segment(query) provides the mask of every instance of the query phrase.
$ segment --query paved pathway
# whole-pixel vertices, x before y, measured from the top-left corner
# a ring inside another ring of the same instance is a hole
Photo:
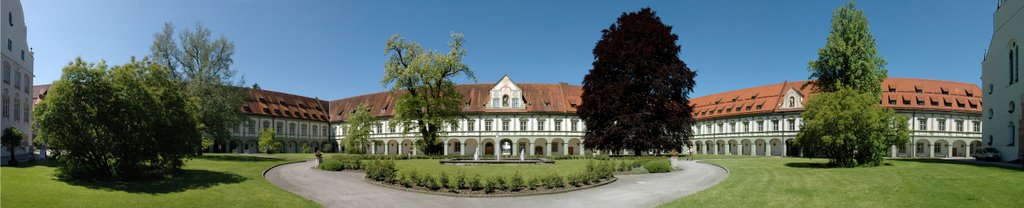
[[[486,207],[490,208],[505,207],[521,208],[544,207],[585,207],[589,208],[606,207],[653,207],[697,192],[717,184],[727,177],[727,171],[716,166],[688,161],[672,162],[685,170],[667,173],[618,176],[617,182],[595,188],[556,194],[513,197],[492,197],[484,198],[444,196],[402,191],[378,186],[361,181],[365,173],[359,172],[334,172],[311,169],[315,162],[309,161],[279,166],[270,170],[264,177],[273,184],[319,203],[326,207],[446,207],[455,208]]]

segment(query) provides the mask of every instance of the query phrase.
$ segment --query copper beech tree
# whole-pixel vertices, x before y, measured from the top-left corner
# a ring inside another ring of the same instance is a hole
[[[664,24],[651,8],[644,8],[637,12],[624,13],[609,28],[602,30],[602,37],[593,50],[594,58],[593,67],[584,78],[583,84],[582,103],[576,112],[586,122],[587,126],[584,138],[586,147],[595,149],[616,151],[626,149],[633,150],[633,154],[638,155],[646,151],[667,151],[680,148],[692,135],[690,127],[694,121],[691,115],[692,109],[687,98],[695,84],[694,78],[696,74],[679,57],[681,47],[676,43],[678,36],[672,33],[672,27]]]

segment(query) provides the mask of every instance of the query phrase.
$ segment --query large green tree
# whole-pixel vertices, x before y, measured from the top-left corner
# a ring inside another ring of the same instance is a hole
[[[166,22],[163,30],[154,35],[154,41],[150,47],[152,55],[156,61],[171,69],[174,77],[180,80],[186,93],[199,101],[202,108],[195,112],[201,123],[205,148],[214,143],[213,139],[230,139],[230,128],[245,120],[245,116],[238,110],[244,103],[248,95],[245,90],[241,90],[244,85],[243,81],[236,76],[236,71],[230,68],[236,46],[224,36],[215,39],[211,38],[212,32],[197,22],[193,30],[186,29],[181,31],[177,39],[174,38],[174,25]]]
[[[832,92],[844,88],[851,88],[860,92],[873,93],[880,96],[882,81],[887,77],[886,62],[877,52],[877,44],[870,31],[867,18],[862,10],[856,8],[854,3],[850,2],[834,11],[831,21],[832,27],[826,41],[825,47],[818,50],[818,59],[809,61],[810,78],[817,89],[824,92]]]
[[[693,122],[688,97],[695,84],[694,78],[696,74],[679,58],[680,46],[676,43],[678,36],[672,33],[672,27],[664,24],[651,8],[644,8],[637,12],[624,13],[607,29],[602,30],[602,36],[593,50],[594,58],[593,67],[584,78],[583,84],[582,103],[577,112],[587,125],[584,137],[586,146],[590,148],[608,150],[632,149],[634,154],[638,155],[647,150],[667,151],[680,148],[692,135],[690,127]]]
[[[370,109],[365,104],[359,104],[356,108],[353,114],[351,114],[345,122],[347,125],[346,130],[346,135],[342,142],[347,153],[354,154],[362,154],[366,153],[366,149],[370,146],[369,137],[374,126],[380,122],[369,114]]]
[[[110,68],[104,62],[88,63],[78,58],[63,69],[63,74],[51,87],[47,97],[34,110],[38,136],[55,149],[60,150],[56,157],[61,165],[60,169],[61,175],[79,178],[121,179],[130,180],[181,168],[185,160],[197,155],[196,149],[201,145],[201,135],[198,129],[199,124],[194,112],[199,108],[196,101],[184,93],[178,79],[173,78],[169,69],[148,59],[138,61],[134,58],[127,64]]]
[[[877,52],[876,43],[869,30],[867,18],[862,11],[852,2],[834,10],[832,20],[832,28],[827,38],[825,47],[820,49],[818,59],[809,62],[810,80],[819,94],[811,98],[807,105],[807,110],[801,114],[805,124],[795,140],[795,144],[811,155],[828,157],[832,165],[843,167],[864,166],[875,166],[881,164],[887,149],[894,145],[903,144],[908,141],[909,132],[905,116],[898,115],[887,109],[883,109],[878,105],[881,92],[881,83],[887,77],[886,62]]]
[[[805,122],[794,142],[803,147],[805,151],[827,157],[831,165],[842,167],[867,166],[876,166],[881,164],[884,156],[892,145],[903,144],[909,142],[909,129],[906,117],[897,115],[893,110],[878,106],[878,97],[871,93],[864,93],[851,89],[842,89],[838,91],[819,94],[809,101],[806,111],[801,115]]]
[[[282,148],[281,143],[275,140],[276,132],[269,128],[267,128],[260,132],[259,137],[258,144],[260,152],[266,154],[271,154],[279,152]]]
[[[398,35],[394,35],[385,42],[385,54],[390,56],[385,64],[385,76],[381,82],[384,87],[390,86],[390,90],[400,96],[395,107],[395,116],[390,124],[399,126],[406,132],[415,131],[421,134],[422,139],[416,141],[420,150],[427,154],[440,154],[442,150],[442,145],[439,138],[443,133],[444,125],[457,125],[457,119],[461,116],[464,97],[456,91],[456,85],[451,79],[461,73],[474,82],[476,79],[469,67],[461,61],[468,52],[463,47],[464,37],[461,33],[451,33],[453,40],[448,43],[450,50],[446,53],[441,53],[431,50],[426,50],[417,43],[406,40]]]
[[[0,136],[0,146],[6,148],[10,153],[10,160],[8,161],[8,165],[17,165],[18,161],[16,160],[15,149],[20,146],[23,139],[23,133],[16,128],[12,127],[7,128],[3,129],[2,136]]]

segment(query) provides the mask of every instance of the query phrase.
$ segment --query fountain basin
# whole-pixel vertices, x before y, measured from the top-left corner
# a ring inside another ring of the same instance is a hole
[[[491,159],[485,160],[461,159],[449,159],[439,160],[440,164],[447,165],[459,165],[463,166],[486,165],[553,165],[555,162],[552,160],[544,158],[538,159],[526,159],[522,160],[514,159],[509,159],[495,160]]]

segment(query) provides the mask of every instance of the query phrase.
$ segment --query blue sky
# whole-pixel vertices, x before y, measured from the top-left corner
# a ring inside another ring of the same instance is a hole
[[[450,31],[465,33],[469,55],[464,59],[482,83],[494,82],[506,73],[516,82],[581,84],[583,77],[591,67],[593,47],[600,37],[600,31],[612,24],[620,14],[651,6],[680,39],[681,59],[699,73],[693,97],[749,87],[807,78],[807,62],[815,58],[829,31],[832,10],[848,1],[793,0],[789,1],[581,1],[323,1],[191,0],[169,1],[123,1],[25,0],[24,5],[30,47],[35,51],[35,84],[46,84],[59,78],[62,67],[78,55],[92,62],[104,59],[111,64],[125,63],[129,57],[147,55],[154,33],[160,30],[164,22],[174,22],[179,29],[192,26],[199,20],[217,36],[224,35],[236,44],[234,67],[248,84],[257,83],[266,89],[331,100],[386,90],[379,83],[383,75],[384,43],[391,34],[399,34],[438,51],[446,51]],[[876,1],[861,0],[856,3],[867,15],[881,55],[887,60],[890,77],[910,77],[980,83],[981,61],[992,34],[992,17],[997,0],[934,0]],[[471,81],[460,78],[456,82],[467,83]]]

